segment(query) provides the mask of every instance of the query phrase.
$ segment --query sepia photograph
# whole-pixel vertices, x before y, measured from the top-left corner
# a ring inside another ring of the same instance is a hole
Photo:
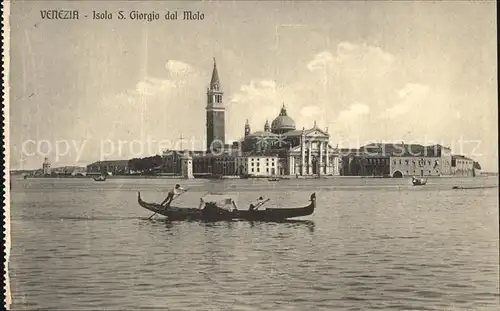
[[[498,126],[497,1],[169,1],[3,0],[3,65],[4,218],[4,307],[8,310],[161,310],[184,311],[213,310],[308,310],[491,311],[500,309]]]

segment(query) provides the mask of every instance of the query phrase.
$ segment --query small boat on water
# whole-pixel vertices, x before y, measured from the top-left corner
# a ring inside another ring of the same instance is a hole
[[[488,186],[453,186],[452,189],[459,190],[479,189],[487,189],[492,188],[496,188],[499,186],[490,185]]]
[[[106,176],[102,175],[98,176],[93,178],[95,179],[93,180],[98,181],[104,181],[106,180]]]
[[[415,186],[421,186],[426,185],[427,181],[427,179],[412,177],[412,184]]]
[[[278,177],[271,177],[267,179],[269,180],[267,181],[274,181],[272,182],[276,181],[278,181],[282,180]]]
[[[215,201],[204,202],[204,205],[197,208],[188,208],[171,206],[165,207],[156,203],[150,203],[143,201],[138,191],[138,204],[144,208],[167,217],[170,221],[181,220],[192,220],[215,221],[237,220],[258,221],[283,221],[292,218],[307,216],[313,214],[316,206],[316,194],[312,193],[310,197],[310,204],[304,207],[292,208],[268,208],[260,210],[256,209],[242,210],[235,209],[231,210],[223,207]]]

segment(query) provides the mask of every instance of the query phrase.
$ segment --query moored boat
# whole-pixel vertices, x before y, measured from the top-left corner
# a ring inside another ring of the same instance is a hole
[[[452,189],[459,190],[463,190],[480,189],[485,189],[494,188],[498,188],[498,186],[492,185],[486,185],[484,186],[453,186]]]
[[[236,220],[261,221],[283,221],[292,218],[307,216],[313,214],[316,206],[316,197],[315,193],[311,194],[309,206],[295,208],[268,208],[261,210],[241,210],[235,209],[231,210],[222,207],[215,202],[205,202],[201,208],[188,208],[172,206],[166,207],[156,203],[150,203],[143,201],[138,191],[138,204],[143,207],[155,213],[165,216],[171,221],[180,220],[194,220],[213,221]]]
[[[92,178],[96,181],[104,181],[106,180],[106,176],[102,175]]]
[[[272,177],[268,178],[268,181],[280,181],[280,178],[278,177]]]
[[[412,184],[415,186],[421,186],[426,185],[427,181],[427,179],[412,177]]]

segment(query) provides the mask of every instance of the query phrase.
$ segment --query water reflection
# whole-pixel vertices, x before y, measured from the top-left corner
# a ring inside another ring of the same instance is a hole
[[[154,219],[150,220],[146,218],[139,218],[142,220],[147,220],[141,223],[145,227],[148,223],[153,225],[154,227],[161,226],[162,223],[167,230],[170,231],[174,228],[180,228],[184,227],[188,224],[196,224],[208,230],[215,228],[237,229],[240,224],[248,224],[250,228],[263,228],[275,226],[286,228],[301,228],[299,227],[307,228],[309,232],[313,233],[316,225],[314,221],[310,220],[294,220],[272,221],[254,221],[236,220],[212,222],[195,220],[177,221],[170,221],[167,219]]]
[[[282,225],[287,228],[302,227],[306,227],[311,233],[314,232],[315,228],[315,222],[310,220],[285,220],[281,221],[268,222],[262,221],[249,221],[248,224],[249,222],[251,228],[259,227],[271,225]]]

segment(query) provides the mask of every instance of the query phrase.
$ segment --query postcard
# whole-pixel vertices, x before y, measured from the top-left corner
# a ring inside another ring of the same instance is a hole
[[[496,2],[492,1],[314,1],[3,1],[3,68],[4,194],[5,308],[12,310],[495,310],[499,308],[498,267],[498,103]]]

